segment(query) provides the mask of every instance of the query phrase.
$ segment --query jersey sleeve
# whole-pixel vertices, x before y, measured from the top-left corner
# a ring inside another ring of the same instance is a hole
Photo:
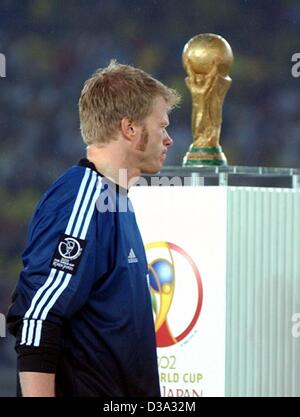
[[[86,301],[96,277],[95,268],[95,242],[97,230],[96,202],[101,190],[101,180],[94,171],[87,168],[79,178],[69,178],[62,181],[49,191],[47,195],[38,206],[30,226],[28,243],[23,255],[24,266],[19,279],[8,315],[8,327],[10,332],[16,336],[16,348],[18,355],[18,367],[20,371],[55,372],[59,356],[64,323],[74,315]]]

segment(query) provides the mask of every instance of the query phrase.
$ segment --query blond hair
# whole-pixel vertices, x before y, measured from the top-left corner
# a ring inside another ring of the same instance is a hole
[[[165,99],[169,110],[178,105],[180,98],[179,94],[174,90],[169,88],[142,70],[128,65],[119,64],[113,59],[108,67],[98,70],[86,81],[82,90],[79,103],[80,128],[84,142],[88,145],[98,143],[108,143],[113,137],[120,127],[120,123],[123,118],[127,116],[130,120],[140,123],[151,112],[153,101],[156,97],[161,96]]]

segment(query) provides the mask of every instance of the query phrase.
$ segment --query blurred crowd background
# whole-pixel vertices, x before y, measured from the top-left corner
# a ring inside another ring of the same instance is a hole
[[[0,0],[0,52],[6,55],[6,78],[0,78],[0,314],[5,313],[10,301],[10,296],[21,267],[21,255],[26,239],[27,226],[35,204],[52,181],[83,156],[85,151],[80,136],[77,103],[83,83],[96,68],[106,66],[113,57],[121,63],[133,64],[149,72],[170,86],[179,90],[183,98],[181,107],[172,113],[169,132],[175,141],[166,165],[180,165],[191,140],[191,99],[184,82],[185,73],[182,67],[181,56],[184,44],[194,35],[209,32],[222,35],[231,45],[236,59],[231,74],[233,83],[225,99],[221,143],[230,165],[293,167],[300,168],[300,78],[294,78],[291,73],[293,53],[300,52],[300,1],[283,0],[75,0]],[[13,339],[0,337],[0,396],[14,395],[14,366]]]

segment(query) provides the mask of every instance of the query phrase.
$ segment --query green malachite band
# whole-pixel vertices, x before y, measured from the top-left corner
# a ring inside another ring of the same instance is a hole
[[[222,160],[188,160],[182,165],[185,166],[193,166],[210,165],[214,165],[212,166],[221,165],[227,165],[227,162]]]
[[[196,153],[221,153],[222,151],[221,147],[199,147],[195,148],[191,148],[189,151],[189,152]]]

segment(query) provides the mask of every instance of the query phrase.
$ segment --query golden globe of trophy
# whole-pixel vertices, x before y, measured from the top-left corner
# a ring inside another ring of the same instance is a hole
[[[230,86],[232,81],[228,74],[233,61],[233,54],[230,46],[226,40],[219,35],[211,34],[201,34],[190,39],[184,47],[182,56],[184,69],[186,70],[187,76],[185,80],[192,97],[192,129],[193,141],[183,160],[183,166],[226,165],[227,161],[219,142],[222,122],[222,109],[225,96]]]

